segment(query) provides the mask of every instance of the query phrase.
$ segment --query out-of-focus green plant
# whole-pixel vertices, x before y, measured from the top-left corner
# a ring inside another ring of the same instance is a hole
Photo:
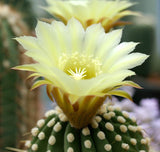
[[[27,63],[25,62],[30,62],[31,59],[24,57],[21,52],[22,48],[11,38],[15,38],[16,36],[25,35],[31,34],[34,21],[33,20],[33,15],[30,4],[27,0],[1,0],[0,3],[0,151],[3,152],[6,146],[15,146],[18,139],[23,134],[28,131],[36,117],[37,105],[37,95],[38,91],[34,92],[28,92],[30,85],[26,80],[26,73],[19,73],[12,70],[10,68],[18,64]],[[29,119],[31,121],[25,121]],[[26,108],[31,110],[26,110]]]
[[[27,26],[31,28],[33,28],[34,25],[36,20],[35,19],[35,18],[32,8],[31,2],[28,0],[1,0],[0,2],[1,6],[2,4],[5,5],[9,6],[15,10],[16,11],[20,12],[20,13],[22,16],[21,20],[25,21],[26,24],[27,22]]]

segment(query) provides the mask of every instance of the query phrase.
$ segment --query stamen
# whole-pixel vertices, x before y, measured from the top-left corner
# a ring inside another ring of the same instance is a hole
[[[75,72],[71,69],[68,70],[68,72],[72,75],[70,76],[76,80],[80,80],[86,76],[85,73],[87,72],[85,67],[84,69],[83,67],[82,71],[80,67],[78,70],[76,66]]]

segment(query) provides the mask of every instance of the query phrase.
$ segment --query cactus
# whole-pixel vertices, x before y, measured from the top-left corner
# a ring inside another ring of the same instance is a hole
[[[29,20],[23,16],[26,8],[28,13],[29,11],[28,6],[29,2],[23,0],[19,2],[19,0],[2,0],[0,4],[0,63],[0,116],[1,114],[0,122],[0,151],[4,151],[1,148],[5,148],[7,146],[15,146],[20,137],[30,129],[33,123],[37,119],[36,110],[38,113],[37,106],[37,96],[34,94],[38,94],[38,90],[33,92],[28,92],[32,82],[28,82],[26,87],[26,77],[27,73],[19,73],[9,69],[18,64],[22,64],[27,62],[31,62],[31,59],[24,57],[21,53],[23,49],[14,41],[11,39],[24,34],[26,35],[31,34],[31,27],[22,20]],[[22,10],[22,14],[16,10]],[[26,110],[26,107],[30,109],[30,111]],[[25,8],[20,7],[22,6],[26,6]]]
[[[27,152],[59,152],[107,152],[105,151],[112,152],[148,152],[148,148],[149,138],[143,138],[143,131],[141,127],[137,126],[135,118],[130,118],[127,112],[122,111],[118,108],[110,105],[104,104],[99,110],[89,125],[81,129],[76,129],[69,123],[67,118],[61,110],[60,108],[56,108],[56,110],[50,110],[45,114],[45,118],[38,121],[36,127],[31,130],[32,136],[32,140],[27,140],[25,144],[28,149]]]

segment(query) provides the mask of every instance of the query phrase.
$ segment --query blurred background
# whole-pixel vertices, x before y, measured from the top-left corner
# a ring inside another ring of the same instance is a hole
[[[45,87],[43,87],[34,91],[29,91],[32,83],[30,80],[25,81],[29,73],[25,72],[20,72],[9,69],[15,65],[32,62],[32,59],[23,56],[23,48],[16,43],[12,38],[23,35],[34,35],[34,29],[36,25],[37,19],[46,18],[51,18],[51,16],[43,10],[42,11],[41,6],[45,6],[46,4],[45,0],[0,0],[0,152],[6,152],[5,147],[20,147],[19,140],[23,140],[25,134],[29,132],[34,125],[36,120],[42,116],[46,110],[51,109],[55,106],[48,98],[46,94]],[[139,118],[141,124],[147,124],[149,129],[154,128],[160,132],[160,115],[159,111],[160,91],[160,1],[158,0],[150,1],[152,0],[131,0],[138,3],[130,9],[132,10],[141,12],[142,16],[140,17],[129,17],[123,19],[132,22],[132,25],[127,25],[124,29],[124,33],[122,41],[131,41],[140,42],[135,51],[151,55],[150,58],[141,66],[134,69],[138,75],[131,78],[145,89],[135,90],[127,88],[127,90],[132,90],[131,93],[136,104],[132,110],[128,110],[125,106],[130,106],[130,104],[122,104],[123,108],[133,113],[138,117],[140,117],[134,109],[139,108],[141,112],[151,114],[153,109],[157,112],[153,117],[145,118],[145,123],[143,118]],[[149,135],[156,139],[153,141],[155,146],[155,151],[160,151],[160,139],[154,136],[152,132],[148,132]],[[143,100],[147,98],[146,103],[151,108],[146,108]],[[118,98],[123,103],[124,99]],[[155,122],[159,122],[155,124]]]

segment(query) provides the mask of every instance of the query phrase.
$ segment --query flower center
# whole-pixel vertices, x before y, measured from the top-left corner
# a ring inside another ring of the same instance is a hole
[[[89,79],[95,77],[101,73],[101,65],[98,59],[95,59],[91,56],[86,56],[82,54],[76,53],[75,53],[70,56],[69,56],[65,54],[62,55],[59,60],[59,66],[61,70],[62,70],[76,80],[87,79]]]

